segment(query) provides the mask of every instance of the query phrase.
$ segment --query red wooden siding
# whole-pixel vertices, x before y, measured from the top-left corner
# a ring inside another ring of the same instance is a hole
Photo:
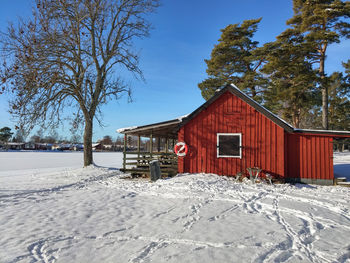
[[[226,92],[180,129],[178,137],[179,141],[185,141],[189,148],[189,154],[184,158],[179,158],[179,172],[200,173],[198,172],[213,173],[221,175],[234,175],[240,171],[245,172],[247,167],[258,167],[262,168],[264,173],[269,173],[280,177],[284,177],[285,171],[285,159],[284,142],[285,140],[284,129],[277,125],[265,116],[243,101],[230,92]],[[217,133],[242,133],[242,158],[217,158]]]
[[[310,180],[310,182],[317,180],[333,180],[334,177],[333,172],[333,158],[332,137],[319,135],[313,135],[287,134],[286,150],[288,158],[287,171],[288,169],[287,178],[304,179]]]

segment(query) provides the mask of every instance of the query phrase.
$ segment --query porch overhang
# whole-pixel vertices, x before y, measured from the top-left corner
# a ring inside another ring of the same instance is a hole
[[[177,133],[180,125],[183,119],[183,117],[175,119],[146,125],[119,129],[118,128],[117,132],[127,135],[139,136],[144,137],[155,137],[173,139],[177,139]]]

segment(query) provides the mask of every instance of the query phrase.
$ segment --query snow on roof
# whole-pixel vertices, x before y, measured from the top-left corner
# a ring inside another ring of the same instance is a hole
[[[130,127],[120,128],[116,130],[116,132],[121,133],[123,133],[125,131],[135,129],[139,127],[137,126],[132,126]]]
[[[177,120],[181,121],[185,118],[189,116],[189,114],[184,114],[186,115],[181,116],[175,119],[179,119]]]
[[[12,142],[8,142],[7,145],[12,146],[10,145],[15,146],[20,146],[26,144],[24,143]]]

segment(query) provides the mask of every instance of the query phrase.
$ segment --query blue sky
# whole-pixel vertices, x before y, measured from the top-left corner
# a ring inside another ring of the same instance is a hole
[[[136,48],[140,51],[142,68],[146,82],[138,81],[126,76],[126,80],[133,86],[133,103],[128,103],[126,97],[116,101],[112,101],[107,105],[103,107],[103,122],[106,126],[101,129],[95,121],[94,136],[95,141],[105,135],[117,137],[116,129],[129,126],[142,125],[172,119],[191,112],[204,102],[198,89],[197,84],[206,78],[206,66],[204,59],[209,58],[212,49],[220,37],[220,30],[230,24],[239,23],[246,19],[263,18],[254,39],[263,44],[272,40],[286,28],[285,21],[292,16],[292,0],[240,0],[163,0],[160,8],[153,14],[149,18],[154,27],[149,38],[135,41]],[[30,15],[32,0],[1,0],[0,19],[0,30],[5,30],[8,21],[15,21],[17,17]],[[326,64],[326,72],[341,70],[341,60],[347,60],[350,56],[344,58],[344,54],[349,54],[350,46],[349,40],[330,47]],[[7,126],[14,128],[15,124],[7,112],[7,96],[0,95],[0,127]],[[63,137],[71,138],[67,125],[57,130]]]

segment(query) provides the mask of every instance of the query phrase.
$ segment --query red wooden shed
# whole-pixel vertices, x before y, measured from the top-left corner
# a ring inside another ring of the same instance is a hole
[[[185,157],[178,157],[178,173],[211,173],[232,176],[240,172],[246,172],[247,168],[258,167],[262,170],[262,174],[270,174],[290,182],[298,182],[318,184],[333,184],[333,138],[340,137],[350,137],[350,131],[331,131],[296,129],[286,122],[259,104],[231,84],[223,88],[196,110],[183,119],[169,121],[169,127],[162,125],[163,130],[168,128],[167,132],[172,134],[177,133],[177,140],[187,143],[189,150]],[[156,132],[159,125],[166,122],[123,130],[123,133],[135,135],[142,131],[142,134]]]

